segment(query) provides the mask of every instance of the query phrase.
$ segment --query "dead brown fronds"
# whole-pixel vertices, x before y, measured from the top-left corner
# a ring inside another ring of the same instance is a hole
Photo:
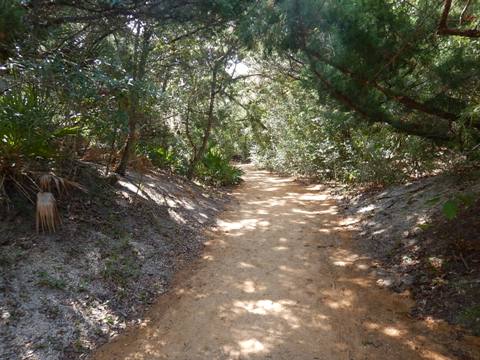
[[[38,181],[40,189],[44,192],[51,192],[56,191],[58,195],[61,195],[68,192],[68,190],[72,189],[76,189],[84,192],[88,191],[82,185],[78,183],[64,178],[51,173],[49,174],[43,174],[38,177]]]
[[[129,162],[129,166],[135,170],[136,171],[142,173],[149,172],[147,171],[152,170],[155,168],[150,159],[144,156],[137,156]]]
[[[72,191],[78,191],[87,192],[86,188],[77,182],[65,178],[52,173],[42,173],[29,170],[26,164],[16,163],[12,166],[13,161],[2,161],[0,156],[0,205],[8,210],[12,201],[9,199],[17,194],[26,199],[34,205],[36,204],[36,228],[37,232],[55,232],[61,223],[60,215],[57,206],[57,198],[67,194]]]
[[[53,194],[54,191],[60,196],[68,192],[68,190],[75,189],[85,192],[88,191],[80,184],[51,173],[49,174],[43,174],[38,177],[38,185],[41,191],[37,193],[36,220],[36,224],[37,234],[41,228],[42,232],[55,232],[58,227],[61,223],[61,219],[57,207],[56,200]]]
[[[83,161],[88,161],[98,163],[105,163],[112,155],[113,159],[111,160],[115,161],[119,154],[115,153],[116,154],[112,154],[107,150],[103,148],[95,146],[90,146],[85,152],[82,158]]]
[[[32,195],[34,195],[34,190],[32,192],[32,188],[28,185],[33,185],[33,186],[35,190],[39,188],[38,187],[36,183],[27,175],[26,174],[22,174],[22,176],[17,179],[16,177],[12,176],[9,179],[13,184],[19,193],[23,196],[34,205],[34,201]]]
[[[40,229],[44,232],[55,232],[58,227],[61,223],[61,219],[59,215],[57,207],[56,200],[53,194],[49,192],[44,192],[42,191],[37,193],[36,218],[36,229],[39,234]]]
[[[9,198],[4,186],[6,177],[4,174],[0,179],[0,205],[5,204],[9,209],[9,206],[10,198]]]

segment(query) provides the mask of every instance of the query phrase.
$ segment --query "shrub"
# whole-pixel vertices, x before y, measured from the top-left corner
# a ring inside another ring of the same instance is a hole
[[[297,116],[289,122],[280,122],[275,118],[269,124],[270,128],[267,139],[257,140],[252,150],[252,160],[257,165],[275,171],[325,180],[334,180],[349,183],[369,183],[388,184],[400,182],[412,177],[416,177],[430,173],[437,165],[438,151],[434,151],[434,145],[427,140],[418,137],[395,133],[392,129],[384,125],[369,126],[365,124],[352,122],[347,118],[335,118],[335,114],[324,114],[314,119]],[[308,129],[301,132],[298,127]]]
[[[171,169],[175,167],[176,160],[174,152],[170,149],[166,149],[162,147],[158,146],[159,147],[149,147],[146,152],[148,157],[154,166],[164,169]]]
[[[231,165],[227,159],[221,155],[221,151],[217,148],[210,148],[202,160],[202,161],[197,170],[197,177],[203,182],[210,185],[221,186],[225,186],[238,184],[241,182],[242,170],[236,167]]]
[[[55,128],[52,121],[53,113],[50,109],[49,105],[45,103],[32,87],[16,93],[10,93],[0,97],[0,150],[3,166],[15,166],[18,168],[20,163],[30,160],[49,159],[55,155],[55,151],[52,134],[54,133]]]

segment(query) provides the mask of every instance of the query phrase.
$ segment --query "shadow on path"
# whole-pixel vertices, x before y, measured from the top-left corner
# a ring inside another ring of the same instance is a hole
[[[297,184],[290,178],[283,178],[247,167],[244,184],[235,190],[234,195],[237,200],[218,222],[219,230],[212,235],[201,260],[180,276],[173,290],[152,307],[143,325],[130,331],[99,350],[94,358],[98,360],[127,359],[232,359],[255,360],[265,359],[282,360],[309,359],[430,359],[434,360],[480,358],[480,353],[473,343],[474,339],[456,340],[454,331],[434,322],[416,322],[408,317],[409,299],[377,288],[373,279],[368,277],[369,260],[351,252],[351,239],[347,223],[339,216],[334,202],[320,186],[305,186]]]

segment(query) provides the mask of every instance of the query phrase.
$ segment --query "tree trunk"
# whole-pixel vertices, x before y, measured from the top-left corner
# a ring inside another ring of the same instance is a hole
[[[132,88],[130,96],[129,123],[128,134],[122,154],[121,160],[115,171],[118,174],[125,176],[129,162],[134,152],[136,144],[137,134],[137,126],[139,115],[138,111],[140,106],[138,96],[135,89]],[[152,29],[144,28],[143,39],[140,57],[136,66],[133,71],[133,76],[134,84],[144,79],[147,60],[150,49],[149,46],[149,42],[152,35]],[[138,60],[138,41],[135,42],[134,59]],[[139,30],[137,30],[137,37],[139,34]]]
[[[470,29],[466,30],[456,29],[449,28],[448,23],[448,19],[450,11],[452,4],[452,0],[445,0],[444,4],[444,8],[442,13],[438,27],[437,33],[440,35],[469,37],[470,38],[480,38],[480,30],[476,29]],[[471,2],[469,1],[462,12],[461,19],[461,24],[462,24],[466,12]]]
[[[136,143],[136,129],[137,123],[135,115],[132,112],[129,116],[129,130],[128,134],[123,151],[122,152],[122,156],[119,164],[115,170],[115,174],[116,173],[120,175],[125,176],[129,161],[134,151]]]
[[[196,168],[199,162],[203,157],[208,145],[209,138],[213,127],[214,119],[214,111],[216,92],[217,74],[218,70],[217,68],[218,64],[214,64],[212,72],[212,77],[210,89],[210,95],[209,106],[207,116],[207,124],[205,128],[201,145],[194,152],[188,169],[187,176],[190,179],[192,179],[195,173]]]

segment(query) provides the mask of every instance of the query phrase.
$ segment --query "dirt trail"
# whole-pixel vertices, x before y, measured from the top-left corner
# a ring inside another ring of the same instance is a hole
[[[375,286],[375,280],[368,276],[369,260],[354,254],[348,228],[338,214],[333,200],[319,187],[299,185],[289,178],[276,177],[268,173],[247,168],[245,182],[234,194],[238,202],[222,215],[218,231],[212,235],[201,260],[179,276],[172,291],[152,307],[143,326],[133,329],[109,344],[102,347],[93,357],[98,360],[129,359],[180,359],[184,360],[235,359],[251,360],[258,359],[286,360],[305,359],[356,359],[480,359],[480,352],[476,338],[463,337],[460,341],[457,331],[432,322],[416,322],[408,316],[409,303],[405,296],[396,295]]]

